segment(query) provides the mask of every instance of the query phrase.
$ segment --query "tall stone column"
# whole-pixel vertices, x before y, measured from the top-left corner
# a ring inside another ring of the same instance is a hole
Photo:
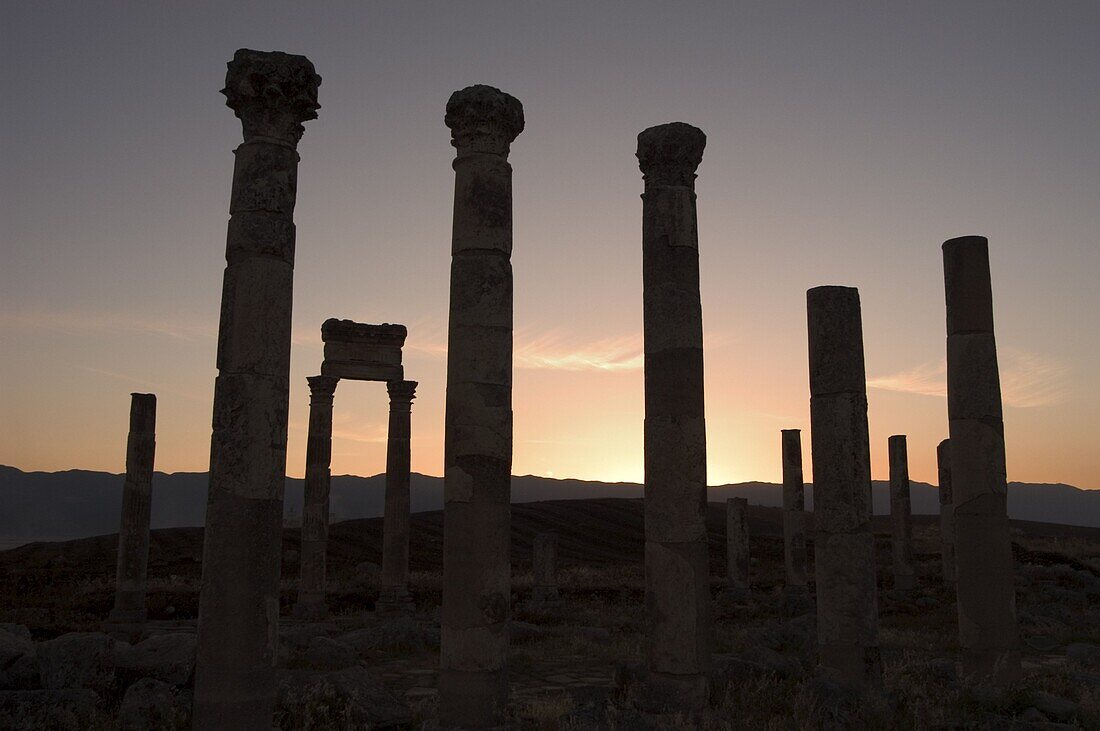
[[[478,85],[455,92],[448,101],[445,120],[456,149],[448,346],[445,436],[443,593],[441,627],[441,667],[439,679],[439,720],[443,727],[482,728],[502,723],[508,696],[506,668],[510,606],[510,483],[512,448],[511,388],[513,311],[511,167],[507,160],[511,143],[524,128],[521,102],[493,87]]]
[[[911,592],[915,587],[915,572],[913,559],[910,485],[907,460],[907,444],[905,435],[895,435],[888,438],[892,540],[892,549],[894,589],[903,592]]]
[[[956,586],[955,528],[950,459],[950,439],[945,439],[940,442],[937,448],[937,457],[939,493],[942,574],[945,587],[954,592]]]
[[[310,406],[307,441],[301,533],[299,592],[293,613],[296,618],[308,620],[320,620],[328,616],[325,597],[326,575],[326,561],[331,477],[332,425],[334,392],[340,380],[336,377],[319,375],[306,378],[310,389]]]
[[[811,409],[811,435],[816,527],[815,562],[820,671],[835,680],[856,688],[881,685],[882,672],[878,641],[877,590],[872,519],[872,502],[865,374],[859,294],[855,288],[830,286],[813,288],[807,291]]]
[[[533,580],[532,597],[532,605],[537,608],[548,608],[560,604],[560,597],[556,570],[558,538],[557,533],[545,532],[534,536],[532,547]]]
[[[644,442],[645,480],[645,553],[648,681],[638,700],[646,711],[694,711],[706,703],[712,636],[706,525],[706,481],[702,322],[700,296],[695,176],[707,139],[701,130],[681,122],[649,128],[639,134],[637,154],[644,181],[642,230],[645,405]]]
[[[415,396],[417,381],[388,381],[387,388],[390,399],[387,450],[385,500],[383,526],[383,552],[379,599],[375,607],[381,614],[397,614],[410,613],[415,607],[408,589],[410,532],[411,426],[411,403]]]
[[[806,517],[804,491],[804,481],[800,430],[796,429],[781,430],[783,508],[784,554],[786,580],[784,593],[786,609],[789,614],[801,614],[809,609],[809,599],[807,575]]]
[[[728,498],[726,504],[727,581],[728,585],[724,593],[727,598],[746,598],[750,592],[750,553],[748,519],[748,502],[746,498]]]
[[[947,323],[947,367],[951,476],[954,508],[957,572],[957,608],[965,674],[980,682],[1006,683],[1017,679],[1020,673],[1019,637],[1016,613],[1013,565],[1007,508],[1007,479],[1001,399],[993,322],[993,311],[987,240],[977,235],[952,239],[943,244]]]
[[[151,506],[151,485],[154,466],[156,407],[156,396],[152,394],[132,393],[131,397],[130,422],[126,458],[126,474],[123,490],[117,561],[115,602],[104,629],[118,639],[132,642],[140,637],[147,617],[146,598],[146,583],[150,530]]]
[[[304,121],[316,118],[319,77],[304,56],[241,49],[229,64],[224,95],[243,125],[244,141],[236,150],[222,298],[213,415],[210,476],[204,540],[203,574],[199,613],[193,722],[194,729],[271,730],[274,703],[283,502],[286,453],[295,228],[293,223],[299,143]]]

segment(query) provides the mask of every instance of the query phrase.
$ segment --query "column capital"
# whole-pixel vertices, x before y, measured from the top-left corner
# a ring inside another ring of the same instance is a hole
[[[392,403],[410,403],[415,397],[415,392],[418,382],[405,380],[387,382],[387,389]]]
[[[311,403],[325,401],[331,403],[333,399],[335,390],[339,382],[339,378],[332,376],[318,375],[316,376],[307,377],[311,395]]]
[[[514,97],[493,87],[485,85],[474,85],[455,92],[451,96],[446,106],[445,123],[452,133],[452,145],[461,153],[489,153],[507,157],[511,143],[524,129],[523,105]]]
[[[637,159],[645,181],[659,185],[676,186],[693,186],[696,170],[701,161],[706,142],[706,134],[697,127],[681,122],[674,122],[648,128],[638,135]]]
[[[315,72],[313,64],[304,56],[284,53],[239,49],[227,66],[226,85],[222,92],[227,98],[226,103],[242,121],[243,133],[246,143],[256,137],[270,138],[295,147],[304,132],[303,122],[317,118],[317,92],[322,78]]]

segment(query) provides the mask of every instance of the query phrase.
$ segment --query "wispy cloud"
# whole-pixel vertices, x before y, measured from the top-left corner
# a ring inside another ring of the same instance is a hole
[[[1065,401],[1069,395],[1069,367],[1058,359],[1026,351],[1002,348],[999,352],[999,365],[1003,403],[1007,406],[1024,408],[1054,405]],[[910,369],[892,374],[868,379],[868,386],[876,389],[941,397],[946,397],[946,360],[922,364]]]
[[[1068,365],[1056,359],[1029,352],[1011,350],[1006,352],[1008,364],[1001,370],[1001,382],[1005,403],[1010,406],[1023,407],[1045,406],[1065,402],[1069,396],[1069,378],[1070,370]]]
[[[151,392],[161,394],[170,393],[178,395],[189,400],[201,402],[209,402],[210,394],[200,394],[180,390],[158,381],[153,381],[132,376],[128,374],[93,367],[77,365],[78,369],[91,373],[104,376],[130,384],[136,387],[144,388]]]
[[[75,335],[94,333],[136,333],[160,335],[182,340],[214,339],[217,335],[217,323],[201,323],[151,319],[124,313],[42,312],[25,312],[21,313],[0,313],[0,331],[46,330]]]
[[[936,363],[927,363],[919,365],[911,369],[884,376],[869,378],[867,382],[868,387],[883,390],[918,394],[932,396],[946,397],[946,361],[942,360]]]
[[[534,370],[594,371],[628,371],[641,369],[643,364],[642,340],[640,335],[625,335],[593,340],[575,336],[560,327],[547,331],[518,330],[514,339],[514,366],[519,369]],[[416,330],[411,328],[405,349],[436,357],[445,357],[447,352],[446,328],[436,325]]]
[[[553,330],[536,335],[526,332],[519,333],[516,339],[514,358],[516,367],[526,369],[547,369],[571,371],[626,371],[642,369],[643,363],[642,338],[638,335],[630,335],[587,341],[569,335],[561,330]]]

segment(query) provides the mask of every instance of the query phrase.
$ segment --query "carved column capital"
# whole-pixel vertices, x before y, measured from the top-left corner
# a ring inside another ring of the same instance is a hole
[[[334,393],[339,381],[339,378],[331,376],[318,375],[307,378],[311,394],[311,404],[329,404],[333,403]]]
[[[445,123],[452,131],[452,145],[461,153],[488,153],[507,157],[511,143],[524,129],[523,105],[514,97],[493,87],[484,85],[474,85],[455,92],[451,96],[446,106]]]
[[[415,397],[415,391],[418,385],[417,381],[402,380],[387,382],[387,389],[390,397],[391,405],[402,404],[409,405]]]
[[[312,63],[304,56],[283,53],[239,49],[227,66],[226,85],[222,92],[227,98],[226,103],[242,121],[243,133],[246,142],[258,137],[274,139],[293,147],[297,145],[304,131],[303,122],[317,118],[317,92],[322,79],[315,71]]]
[[[706,136],[702,130],[683,122],[674,122],[649,128],[638,134],[637,158],[646,183],[660,185],[693,186],[696,170],[701,161],[706,142]]]

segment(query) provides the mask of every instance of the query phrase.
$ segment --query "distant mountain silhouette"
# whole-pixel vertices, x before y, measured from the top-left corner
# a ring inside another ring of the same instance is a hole
[[[122,475],[78,470],[51,473],[23,471],[0,465],[0,539],[57,540],[117,533],[121,507]],[[1009,515],[1016,519],[1100,528],[1100,490],[1083,490],[1064,484],[1010,483]],[[206,473],[155,473],[153,480],[152,528],[201,526],[204,521],[208,477]],[[550,500],[642,497],[642,486],[635,483],[608,483],[568,479],[554,479],[527,475],[512,477],[512,502],[521,503]],[[384,474],[367,477],[344,475],[332,477],[331,510],[335,521],[382,516],[384,501]],[[709,487],[708,500],[719,503],[732,496],[746,497],[754,505],[775,507],[781,505],[781,486],[769,483],[753,482]],[[442,478],[413,473],[411,481],[411,505],[414,513],[442,509]],[[925,483],[911,482],[911,494],[914,514],[938,514],[938,490]],[[301,515],[303,480],[286,478],[285,515],[292,520]],[[888,514],[888,483],[874,482],[874,513]],[[812,509],[812,486],[807,486],[807,500]]]

